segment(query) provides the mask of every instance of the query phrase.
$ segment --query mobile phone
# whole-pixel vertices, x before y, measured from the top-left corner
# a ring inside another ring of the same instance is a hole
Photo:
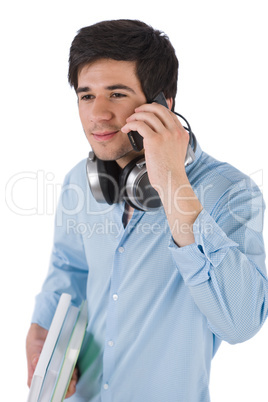
[[[128,134],[129,139],[132,146],[134,150],[138,152],[142,150],[143,148],[143,137],[136,131],[130,131]],[[151,103],[155,102],[164,106],[167,108],[168,108],[168,106],[164,95],[163,92],[160,92],[153,100]]]

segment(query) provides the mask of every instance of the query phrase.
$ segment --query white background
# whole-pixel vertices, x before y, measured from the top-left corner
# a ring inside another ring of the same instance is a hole
[[[26,376],[25,339],[30,322],[35,296],[39,291],[46,273],[52,244],[54,212],[60,186],[65,175],[72,166],[87,156],[88,148],[79,120],[75,95],[67,84],[68,53],[71,42],[78,29],[104,19],[131,18],[140,19],[167,33],[176,49],[180,64],[177,104],[176,110],[186,116],[203,149],[217,158],[231,163],[253,177],[268,200],[267,180],[268,172],[266,144],[267,128],[268,60],[267,41],[268,37],[267,6],[265,0],[224,0],[180,0],[173,2],[137,0],[133,2],[104,0],[99,2],[87,1],[16,1],[2,2],[0,13],[1,45],[1,206],[1,280],[0,284],[1,310],[2,385],[0,390],[9,389],[5,401],[25,401],[27,397]],[[212,402],[267,402],[268,323],[251,341],[233,346],[223,343],[212,364],[211,387]],[[267,215],[265,225],[265,238],[267,247]]]

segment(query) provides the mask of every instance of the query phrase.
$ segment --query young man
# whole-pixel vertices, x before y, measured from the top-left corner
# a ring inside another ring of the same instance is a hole
[[[69,81],[77,92],[80,117],[87,138],[95,154],[88,162],[89,169],[87,177],[85,160],[78,164],[66,177],[56,217],[55,239],[49,272],[41,292],[37,297],[32,323],[27,338],[27,349],[29,384],[61,293],[70,293],[75,304],[87,299],[89,314],[89,323],[75,373],[69,389],[72,401],[159,402],[206,402],[210,400],[208,387],[211,361],[222,340],[232,343],[242,342],[250,338],[260,329],[266,318],[268,309],[268,283],[265,274],[265,254],[262,236],[263,204],[261,192],[249,178],[228,164],[219,162],[204,153],[173,112],[177,86],[178,63],[174,50],[166,36],[139,21],[118,20],[103,22],[81,29],[72,43],[69,62]],[[133,202],[125,197],[107,200],[111,181],[121,194],[125,169],[144,154],[150,186],[161,202],[159,207],[144,211],[133,207]],[[143,138],[144,149],[136,153],[127,135],[131,131],[137,131]],[[164,93],[168,108],[153,101],[160,92]],[[95,194],[93,184],[89,187],[91,177],[102,183]],[[184,162],[190,146],[192,157]],[[100,191],[103,203],[96,195]]]

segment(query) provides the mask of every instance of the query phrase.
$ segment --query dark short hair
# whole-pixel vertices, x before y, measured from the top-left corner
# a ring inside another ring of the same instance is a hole
[[[83,66],[104,58],[122,61],[132,61],[136,62],[136,73],[139,80],[147,101],[151,101],[161,90],[167,98],[172,98],[174,105],[177,89],[178,67],[178,59],[167,35],[138,20],[121,19],[117,20],[103,21],[79,30],[73,41],[70,49],[68,78],[70,85],[77,89],[78,83],[78,74]]]

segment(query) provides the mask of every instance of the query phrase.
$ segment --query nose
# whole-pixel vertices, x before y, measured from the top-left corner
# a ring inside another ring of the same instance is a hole
[[[110,100],[103,96],[99,96],[101,97],[96,97],[92,103],[92,105],[90,111],[90,120],[94,122],[108,121],[113,117],[113,113],[111,109],[111,105],[109,101]]]

